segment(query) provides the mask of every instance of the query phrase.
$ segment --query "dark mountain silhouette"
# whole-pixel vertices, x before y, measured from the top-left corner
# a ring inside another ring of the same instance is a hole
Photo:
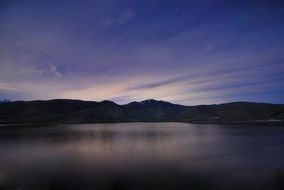
[[[58,100],[36,101],[26,101],[4,102],[0,103],[0,123],[5,124],[9,123],[16,124],[53,124],[98,123],[125,122],[167,122],[174,121],[198,123],[261,123],[265,122],[276,123],[283,123],[284,119],[284,105],[280,104],[253,103],[247,102],[238,102],[215,105],[186,106],[174,104],[169,102],[153,100],[147,100],[139,102],[134,102],[124,105],[119,105],[110,101],[106,101],[98,102],[74,100],[56,99]]]

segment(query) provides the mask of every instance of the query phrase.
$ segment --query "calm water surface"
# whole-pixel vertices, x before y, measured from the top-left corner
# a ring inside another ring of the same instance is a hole
[[[201,125],[178,123],[122,123],[120,124],[93,124],[45,127],[0,127],[0,189],[38,189],[42,190],[49,189],[111,189],[142,189],[227,189],[284,189],[284,127],[259,127],[215,125]]]

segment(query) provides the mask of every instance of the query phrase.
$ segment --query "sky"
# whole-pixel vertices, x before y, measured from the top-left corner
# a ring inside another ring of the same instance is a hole
[[[108,99],[120,104],[148,99],[157,99],[185,105],[211,104],[238,101],[246,101],[276,103],[284,103],[284,0],[98,0],[0,0],[0,99],[20,100],[51,99],[76,99],[98,101]]]

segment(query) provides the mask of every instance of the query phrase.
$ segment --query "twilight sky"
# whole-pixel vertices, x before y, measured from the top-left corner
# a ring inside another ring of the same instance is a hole
[[[279,103],[284,103],[284,0],[98,0],[0,0],[0,98],[7,98],[13,100],[49,99],[62,98],[78,99],[100,101],[106,99],[112,100],[120,104],[152,98],[188,105],[220,103],[234,101],[249,101]]]

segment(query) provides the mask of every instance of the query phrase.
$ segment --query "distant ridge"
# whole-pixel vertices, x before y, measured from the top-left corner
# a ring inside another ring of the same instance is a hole
[[[45,100],[2,102],[0,105],[0,124],[68,124],[91,123],[135,122],[179,122],[202,123],[279,123],[283,124],[284,118],[284,104],[255,103],[251,102],[237,102],[209,105],[187,106],[175,104],[159,100],[150,99],[139,102],[133,102],[123,105],[119,105],[111,101],[106,100],[101,102],[62,99],[57,99],[53,100]]]

